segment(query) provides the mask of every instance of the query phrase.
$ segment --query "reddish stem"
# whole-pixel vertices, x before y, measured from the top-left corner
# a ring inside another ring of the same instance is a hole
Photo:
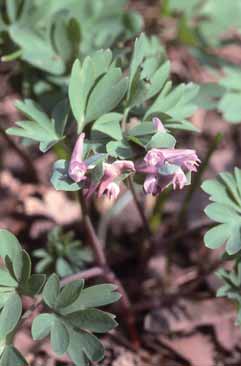
[[[140,342],[138,333],[136,327],[136,322],[134,313],[128,296],[125,290],[120,281],[113,272],[109,266],[103,249],[103,245],[97,236],[89,216],[87,207],[85,199],[83,196],[82,192],[80,192],[80,200],[85,228],[89,241],[89,243],[93,251],[97,265],[103,271],[102,274],[105,279],[109,282],[115,283],[118,288],[121,295],[120,303],[121,302],[123,316],[126,321],[130,337],[132,342],[133,348],[138,349],[140,346]]]

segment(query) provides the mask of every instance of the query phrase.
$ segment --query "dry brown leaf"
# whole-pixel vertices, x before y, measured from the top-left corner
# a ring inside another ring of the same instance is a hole
[[[165,345],[174,351],[189,362],[190,362],[192,366],[215,366],[215,352],[214,347],[210,340],[208,336],[205,336],[200,333],[197,333],[192,335],[183,337],[179,337],[174,339],[169,339],[163,336],[160,339],[161,343]],[[187,366],[185,365],[179,365],[182,366]]]
[[[42,200],[38,198],[31,196],[25,199],[24,203],[24,207],[25,211],[28,215],[44,215],[51,218],[58,224],[62,225],[71,223],[76,220],[80,219],[80,208],[77,202],[72,201],[68,198],[64,192],[58,192],[51,188],[49,188],[43,195]]]

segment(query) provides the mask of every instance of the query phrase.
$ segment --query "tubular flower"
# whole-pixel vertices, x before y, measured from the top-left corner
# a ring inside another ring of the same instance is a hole
[[[144,184],[144,191],[153,195],[156,195],[172,184],[174,189],[178,188],[181,189],[187,184],[187,179],[185,173],[190,172],[196,172],[200,161],[195,151],[187,149],[152,149],[145,155],[144,162],[137,164],[136,169],[140,172],[147,174]]]
[[[117,183],[118,179],[123,173],[130,172],[135,172],[135,167],[133,161],[123,160],[117,160],[112,163],[104,163],[104,172],[102,177],[99,183],[95,184],[90,183],[87,188],[86,197],[90,197],[94,192],[97,192],[98,197],[105,195],[110,199],[116,199],[120,192],[119,184]]]
[[[99,198],[102,195],[106,194],[107,197],[116,199],[119,194],[120,190],[119,186],[116,181],[123,173],[130,172],[135,172],[135,169],[134,164],[132,161],[124,160],[117,160],[111,164],[107,163],[104,163],[104,173],[100,183],[99,184],[97,188]]]
[[[68,170],[68,173],[71,179],[77,183],[78,183],[86,179],[86,173],[88,168],[86,163],[83,160],[83,151],[85,134],[81,133],[77,140],[72,153]]]
[[[155,117],[152,120],[153,125],[154,129],[158,131],[159,132],[164,132],[162,133],[166,132],[166,130],[163,124],[159,118]]]

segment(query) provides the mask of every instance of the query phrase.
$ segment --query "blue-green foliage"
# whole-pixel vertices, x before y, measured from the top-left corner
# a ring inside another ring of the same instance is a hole
[[[70,78],[68,93],[68,101],[60,102],[50,117],[29,100],[17,104],[18,108],[28,117],[28,121],[17,122],[17,127],[9,128],[8,133],[32,139],[39,142],[41,151],[45,151],[55,144],[65,142],[69,131],[77,127],[77,133],[81,132],[88,126],[90,132],[85,140],[85,157],[91,166],[91,179],[97,183],[102,178],[103,170],[103,163],[110,157],[121,159],[134,159],[138,157],[140,148],[143,153],[151,148],[173,148],[176,142],[170,131],[180,130],[197,131],[188,120],[196,108],[194,100],[199,90],[198,86],[192,83],[173,86],[170,80],[170,65],[166,58],[161,45],[156,37],[149,38],[143,34],[136,40],[128,72],[117,66],[117,62],[110,50],[100,50],[87,57],[82,61],[76,60],[73,65]],[[68,160],[61,159],[55,163],[51,182],[57,190],[75,191],[82,188],[82,183],[75,183],[68,176]],[[152,124],[152,117],[159,117],[165,126],[166,132],[156,131]],[[131,128],[128,123],[130,116],[138,119],[139,123]],[[70,109],[72,112],[72,116],[68,114]]]
[[[139,14],[133,11],[125,11],[126,0],[38,0],[25,0],[21,1],[9,0],[4,0],[6,17],[0,16],[0,32],[4,40],[4,36],[6,31],[13,43],[8,51],[19,49],[21,59],[35,67],[53,75],[61,75],[68,74],[70,66],[75,58],[91,53],[97,49],[102,48],[115,47],[119,40],[124,41],[132,37],[142,29],[142,19]]]
[[[50,340],[54,352],[60,355],[67,352],[74,363],[80,366],[89,365],[89,361],[100,361],[104,356],[104,349],[101,343],[92,333],[104,333],[117,326],[114,315],[95,308],[109,304],[118,300],[120,296],[116,291],[116,287],[110,284],[93,286],[88,288],[84,288],[84,281],[79,279],[62,286],[57,275],[53,274],[46,280],[46,274],[32,274],[31,259],[13,234],[6,230],[0,230],[0,256],[3,264],[0,269],[0,366],[20,366],[27,365],[27,362],[16,348],[12,344],[13,337],[17,331],[22,319],[22,296],[29,296],[33,298],[38,294],[38,302],[41,298],[47,308],[47,312],[39,315],[33,320],[32,329],[33,340],[43,339],[50,334]]]
[[[61,227],[56,227],[51,231],[49,232],[47,246],[40,249],[34,250],[33,256],[37,258],[38,262],[35,268],[37,273],[48,273],[54,270],[60,277],[64,277],[78,272],[86,267],[86,265],[92,261],[92,255],[90,249],[81,245],[83,244],[78,240],[74,240],[74,233],[71,231],[64,233]]]
[[[205,181],[202,186],[203,190],[210,195],[210,199],[214,203],[209,204],[205,210],[205,212],[209,218],[215,221],[215,226],[206,232],[204,239],[206,246],[212,249],[215,249],[225,244],[226,245],[223,257],[223,261],[234,261],[233,270],[227,270],[221,269],[216,273],[225,284],[217,291],[217,296],[222,297],[226,297],[236,302],[238,309],[237,324],[241,325],[241,297],[240,293],[241,277],[241,171],[239,168],[235,168],[233,174],[227,172],[223,173],[220,173],[217,179]]]

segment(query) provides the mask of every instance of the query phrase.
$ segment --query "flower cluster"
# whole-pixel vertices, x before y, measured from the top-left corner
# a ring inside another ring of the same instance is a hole
[[[108,198],[112,199],[116,199],[119,194],[120,190],[119,185],[117,182],[118,178],[124,173],[129,172],[135,172],[134,162],[126,160],[117,160],[112,163],[103,163],[103,175],[100,181],[96,184],[91,182],[88,176],[88,172],[92,169],[92,165],[88,165],[87,161],[83,161],[83,150],[85,134],[81,133],[76,143],[71,157],[69,166],[68,173],[71,179],[77,183],[80,183],[81,181],[85,181],[86,196],[89,197],[95,192],[97,192],[98,197],[105,194]]]
[[[120,176],[125,173],[138,173],[147,175],[144,182],[144,192],[147,194],[157,195],[170,185],[172,184],[174,189],[178,188],[181,189],[189,183],[186,174],[189,172],[196,172],[200,162],[195,150],[185,149],[160,149],[154,148],[148,151],[142,161],[138,161],[134,164],[131,160],[117,160],[112,163],[103,162],[103,174],[99,183],[92,183],[87,173],[93,168],[83,158],[83,150],[85,134],[81,133],[74,148],[69,165],[68,173],[71,179],[78,183],[84,180],[84,187],[86,191],[86,196],[90,197],[95,191],[99,197],[105,195],[111,199],[115,199],[119,194],[120,190],[118,182]],[[166,131],[162,123],[158,118],[153,118],[153,126],[157,131],[162,132]]]

